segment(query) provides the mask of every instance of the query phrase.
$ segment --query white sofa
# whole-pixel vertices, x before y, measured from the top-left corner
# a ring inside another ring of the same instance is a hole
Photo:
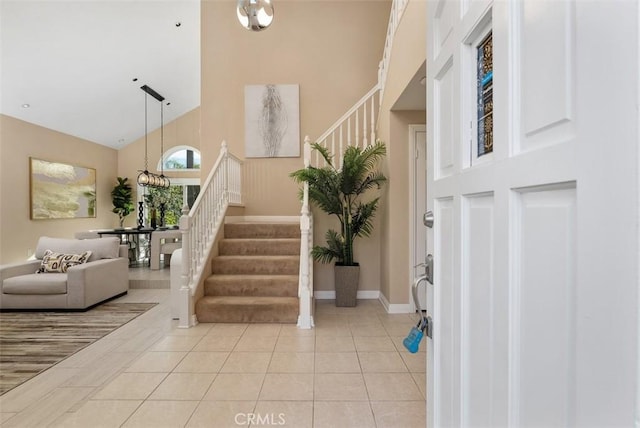
[[[0,266],[0,309],[86,309],[103,301],[127,292],[129,284],[127,250],[126,246],[121,246],[119,238],[114,237],[84,240],[41,237],[36,247],[35,260]],[[36,273],[41,266],[46,250],[66,254],[78,254],[91,250],[91,254],[86,263],[69,267],[66,273]]]

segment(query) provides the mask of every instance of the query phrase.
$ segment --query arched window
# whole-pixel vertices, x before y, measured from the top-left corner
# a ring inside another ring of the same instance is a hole
[[[163,156],[164,164],[164,171],[198,170],[200,170],[201,158],[199,150],[193,147],[184,145],[182,146],[175,146],[166,151]],[[159,160],[157,169],[158,171],[162,170],[160,161]]]

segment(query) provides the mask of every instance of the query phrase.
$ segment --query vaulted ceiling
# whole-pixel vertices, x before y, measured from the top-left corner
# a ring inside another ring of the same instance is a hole
[[[145,94],[139,87],[147,84],[165,97],[164,122],[169,122],[200,105],[200,0],[86,0],[64,1],[0,0],[0,113],[107,146],[120,148],[143,136],[145,124]],[[148,112],[148,129],[157,129],[160,124],[159,102],[149,97]]]

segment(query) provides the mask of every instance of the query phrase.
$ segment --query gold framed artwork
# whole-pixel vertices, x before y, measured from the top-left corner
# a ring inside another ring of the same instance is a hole
[[[96,218],[96,169],[42,160],[30,157],[30,216],[32,220],[47,219],[78,218]]]

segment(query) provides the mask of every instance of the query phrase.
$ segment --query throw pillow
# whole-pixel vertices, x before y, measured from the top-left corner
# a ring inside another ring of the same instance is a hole
[[[72,254],[56,253],[50,250],[46,250],[43,257],[40,269],[35,273],[66,273],[69,267],[75,266],[81,264],[86,263],[92,253],[90,250],[80,254]]]

